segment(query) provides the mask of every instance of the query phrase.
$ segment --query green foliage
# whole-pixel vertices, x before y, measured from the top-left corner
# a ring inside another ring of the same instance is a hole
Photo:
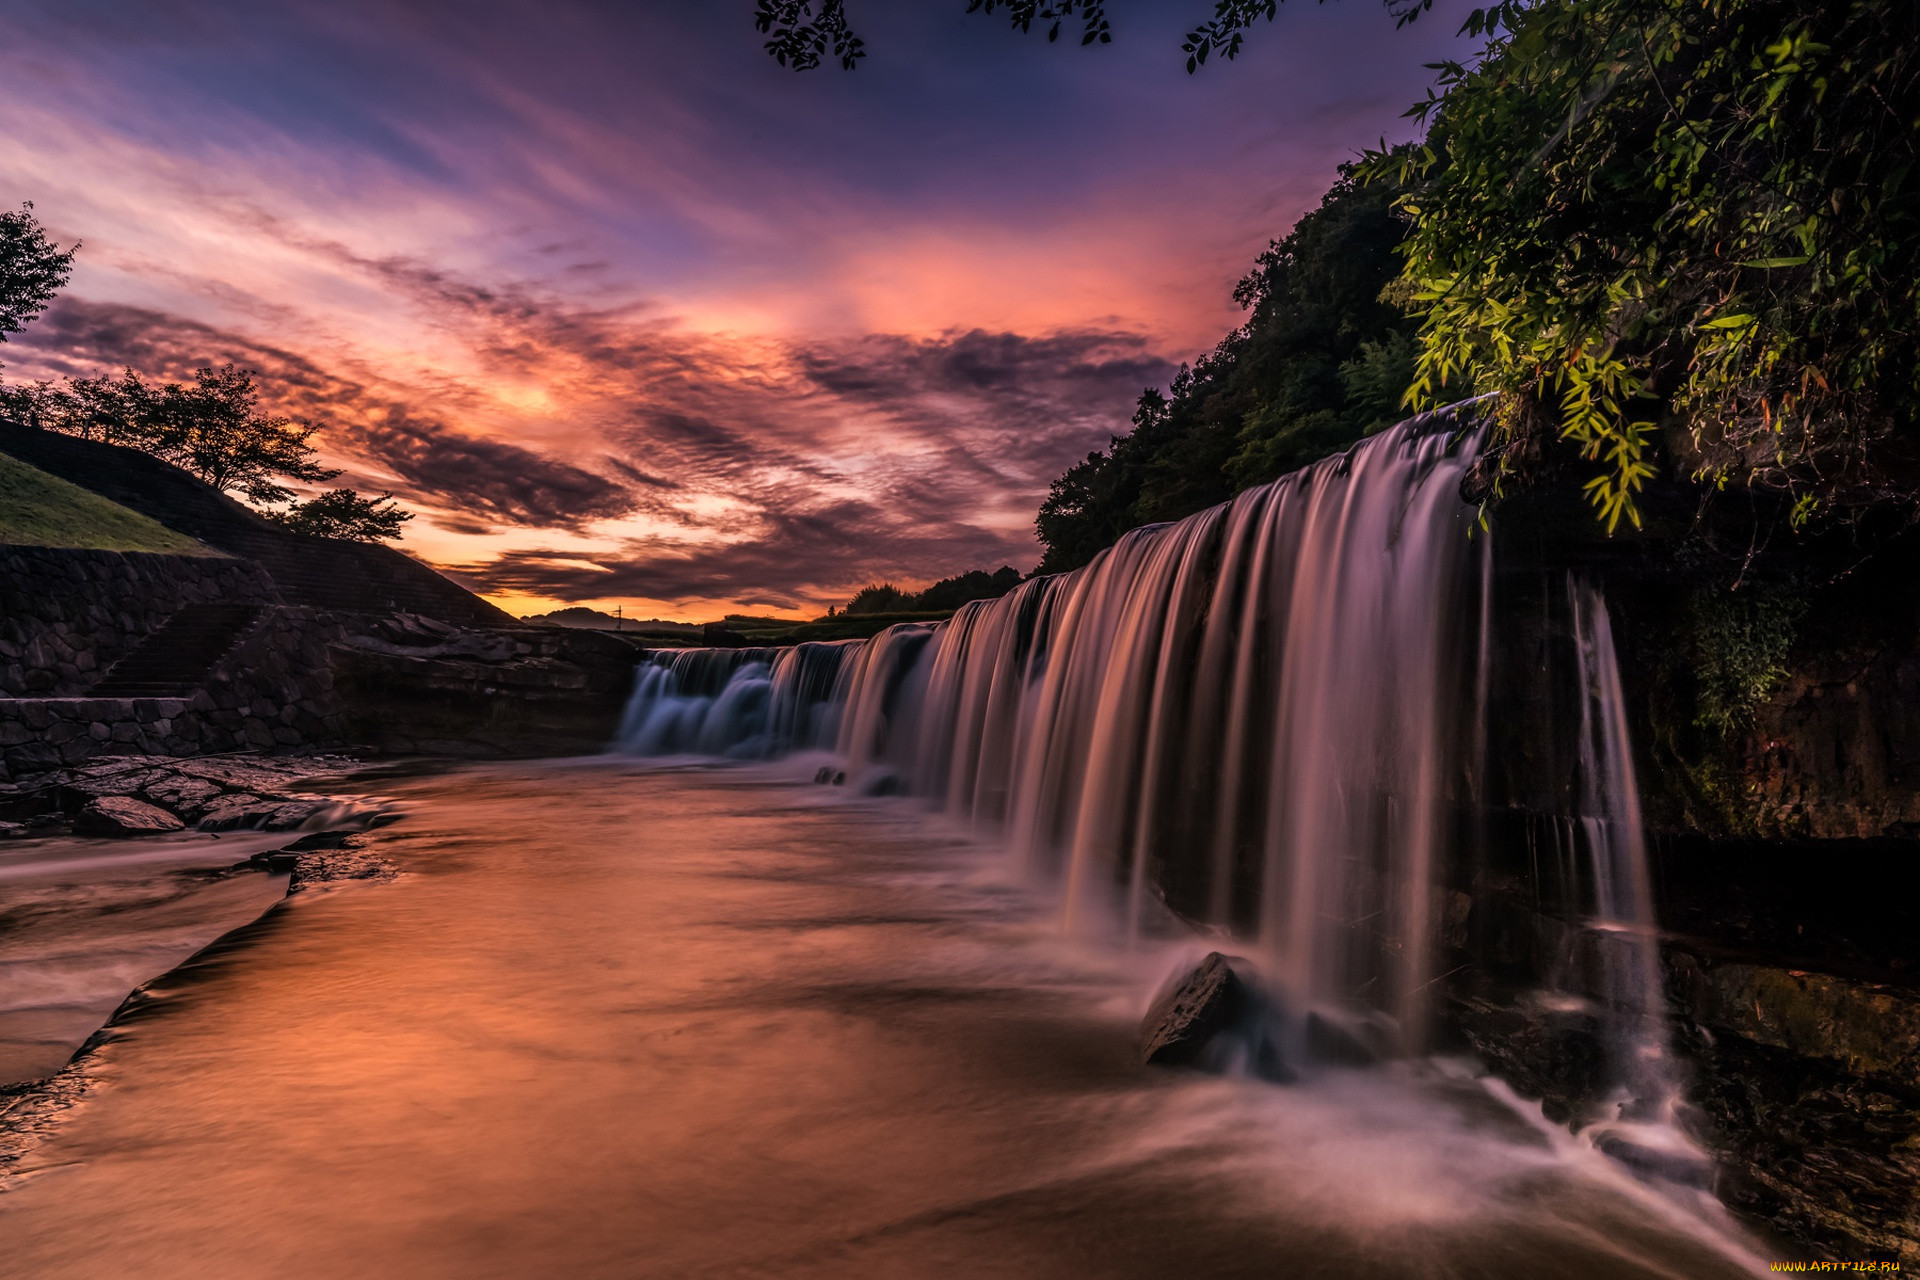
[[[59,477],[44,472],[6,454],[0,453],[0,543],[20,545],[218,557],[218,552],[147,517]]]
[[[1912,436],[1920,393],[1920,7],[1907,0],[1508,0],[1473,12],[1466,30],[1488,40],[1479,61],[1442,65],[1438,92],[1414,112],[1432,126],[1419,150],[1369,157],[1367,173],[1404,184],[1416,229],[1407,246],[1406,276],[1423,317],[1416,399],[1430,402],[1444,380],[1503,394],[1509,436],[1547,422],[1599,466],[1587,489],[1607,527],[1640,518],[1634,497],[1653,473],[1657,422],[1681,423],[1682,466],[1701,481],[1786,490],[1802,523],[1820,508],[1844,514],[1890,500],[1912,509],[1920,492]]]
[[[295,532],[311,536],[366,542],[397,540],[403,537],[402,525],[415,517],[412,513],[398,507],[389,492],[367,499],[351,488],[336,488],[305,502],[293,502],[285,512],[267,512],[267,517]]]
[[[1789,673],[1784,664],[1794,642],[1805,607],[1803,594],[1782,585],[1736,591],[1700,590],[1693,596],[1689,633],[1692,665],[1697,687],[1694,724],[1725,737],[1751,723],[1753,713]]]
[[[1408,229],[1392,208],[1399,191],[1385,184],[1363,185],[1345,168],[1319,208],[1305,215],[1285,239],[1272,243],[1235,290],[1235,299],[1250,312],[1247,323],[1174,379],[1168,396],[1151,389],[1141,396],[1131,431],[1055,480],[1035,522],[1046,551],[1040,571],[1053,573],[1083,564],[1129,529],[1154,521],[1180,518],[1345,448],[1404,415],[1398,406],[1414,376],[1413,321],[1381,294],[1402,268],[1396,249]]]
[[[215,487],[263,503],[285,502],[295,496],[276,477],[321,483],[340,474],[319,464],[309,442],[319,425],[304,420],[266,415],[260,410],[252,373],[229,364],[219,369],[201,368],[190,386],[177,383],[148,384],[129,368],[120,375],[68,380],[60,387],[50,381],[0,387],[0,412],[44,428],[138,448],[186,470]]]
[[[935,613],[954,610],[971,601],[998,598],[1015,588],[1022,579],[1018,571],[1008,565],[991,573],[975,570],[941,580],[919,592],[904,592],[887,583],[871,584],[861,589],[847,604],[843,612],[849,614]]]
[[[19,209],[0,213],[0,342],[4,342],[7,335],[18,332],[39,315],[68,280],[78,244],[63,250],[51,242],[34,216],[32,203],[24,203]]]

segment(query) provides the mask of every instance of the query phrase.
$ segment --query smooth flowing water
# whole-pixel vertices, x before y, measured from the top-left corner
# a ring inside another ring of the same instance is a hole
[[[765,758],[812,750],[834,753],[822,776],[870,795],[907,791],[1006,845],[1023,876],[1058,893],[1065,929],[1092,938],[1192,935],[1196,926],[1232,936],[1281,995],[1270,1031],[1290,1061],[1304,1056],[1318,1026],[1377,1055],[1418,1055],[1433,1041],[1438,935],[1449,918],[1465,933],[1459,898],[1444,892],[1462,818],[1474,815],[1490,742],[1485,713],[1494,670],[1492,544],[1458,494],[1480,437],[1470,413],[1408,421],[1328,460],[1184,521],[1131,532],[1081,571],[1027,582],[1002,599],[964,606],[947,624],[893,627],[867,642],[656,654],[642,669],[620,736],[630,753]],[[1534,996],[1546,1010],[1590,1019],[1607,1057],[1611,1097],[1585,1102],[1589,1139],[1688,1183],[1710,1180],[1708,1160],[1673,1124],[1679,1094],[1668,1060],[1654,914],[1622,688],[1605,601],[1596,588],[1569,580],[1565,600],[1579,723],[1565,726],[1580,766],[1559,821],[1567,863],[1559,879],[1568,955]]]
[[[1166,923],[1163,901],[1183,917],[1231,927],[1261,954],[1294,1009],[1337,1006],[1364,1009],[1383,1039],[1418,1050],[1428,1030],[1433,880],[1471,745],[1475,568],[1459,483],[1473,460],[1478,424],[1441,415],[1404,423],[1349,451],[1182,522],[1134,531],[1079,572],[1029,581],[1002,599],[969,605],[939,628],[904,626],[861,643],[661,654],[641,673],[621,740],[632,753],[764,757],[804,748],[834,749],[858,790],[910,790],[1007,841],[1028,873],[1060,885],[1069,928],[1139,933]]]
[[[162,974],[227,931],[253,920],[287,892],[287,876],[228,870],[256,853],[286,845],[287,835],[182,833],[139,843],[99,839],[23,840],[0,845],[0,1087],[52,1075],[107,1019],[132,989]]]
[[[1292,1088],[1138,1066],[1133,1028],[1157,982],[1200,948],[1188,941],[1105,948],[1056,929],[1058,900],[1025,887],[1003,850],[930,828],[918,803],[795,783],[813,762],[675,769],[589,762],[477,767],[379,785],[408,815],[370,838],[404,873],[395,883],[307,893],[158,987],[158,998],[86,1063],[82,1100],[51,1119],[0,1197],[0,1273],[28,1277],[1167,1277],[1689,1277],[1742,1275],[1752,1259],[1490,1084],[1430,1061],[1326,1073]]]

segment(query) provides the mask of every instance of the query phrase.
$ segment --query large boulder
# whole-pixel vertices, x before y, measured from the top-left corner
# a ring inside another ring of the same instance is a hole
[[[175,816],[160,808],[128,796],[102,796],[89,801],[75,818],[74,829],[77,834],[126,837],[154,834],[182,830],[184,824]]]
[[[1152,1004],[1141,1025],[1139,1046],[1142,1063],[1220,1069],[1239,1063],[1267,1079],[1289,1080],[1293,1076],[1281,1060],[1269,1028],[1271,1003],[1246,960],[1212,951],[1188,974],[1167,987]]]

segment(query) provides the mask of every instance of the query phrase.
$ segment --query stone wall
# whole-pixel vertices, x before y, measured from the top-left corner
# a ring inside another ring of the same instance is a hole
[[[463,629],[409,615],[338,614],[297,607],[267,607],[191,696],[182,698],[0,698],[0,783],[17,782],[103,754],[201,755],[210,753],[344,747],[376,753],[495,757],[596,753],[611,740],[631,684],[639,650],[629,642],[595,633],[542,628]]]
[[[267,576],[252,562],[236,559],[0,545],[0,698],[71,698],[83,695],[103,672],[186,604],[218,602],[278,603],[279,597]]]
[[[329,654],[355,748],[384,753],[500,757],[585,754],[603,750],[614,737],[642,650],[630,641],[591,631],[533,627],[463,629],[408,615],[353,615]]]
[[[339,619],[312,610],[279,606],[266,608],[210,673],[204,686],[186,698],[98,698],[82,697],[0,698],[0,782],[12,782],[83,761],[95,755],[137,753],[179,757],[233,751],[339,746],[344,742],[346,723],[342,701],[335,690],[327,645],[343,633]]]
[[[200,751],[201,728],[196,717],[188,715],[186,698],[100,698],[56,697],[52,698],[0,699],[0,782],[8,782],[79,763],[96,754],[135,752],[162,755],[191,755]]]

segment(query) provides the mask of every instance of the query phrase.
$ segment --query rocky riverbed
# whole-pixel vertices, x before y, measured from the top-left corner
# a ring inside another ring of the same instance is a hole
[[[107,837],[141,836],[190,829],[205,831],[255,830],[276,833],[351,823],[363,806],[353,798],[315,792],[310,788],[341,778],[361,766],[359,761],[344,755],[232,755],[175,759],[142,755],[97,757],[78,767],[45,773],[18,783],[0,785],[0,839],[66,833]]]

